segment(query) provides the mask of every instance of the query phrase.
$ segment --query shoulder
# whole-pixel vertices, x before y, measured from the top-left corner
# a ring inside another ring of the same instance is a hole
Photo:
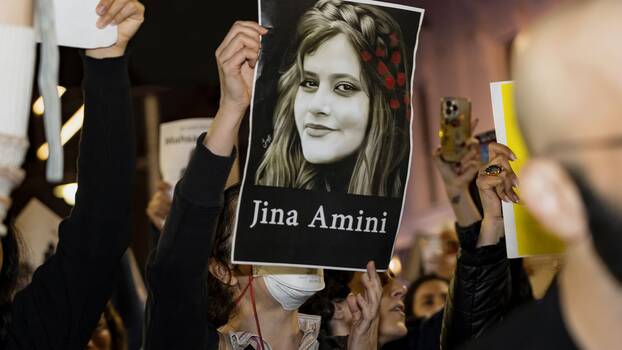
[[[543,300],[531,302],[511,313],[498,327],[493,329],[485,336],[475,341],[465,348],[470,349],[490,349],[494,348],[513,349],[577,349],[564,323],[561,313],[557,288],[554,283]]]

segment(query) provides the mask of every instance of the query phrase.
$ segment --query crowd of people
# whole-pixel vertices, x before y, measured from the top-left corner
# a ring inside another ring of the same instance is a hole
[[[422,235],[416,239],[417,263],[408,285],[393,271],[378,273],[372,260],[363,272],[232,264],[231,251],[240,185],[225,186],[235,159],[238,134],[251,102],[254,73],[261,53],[261,37],[270,31],[252,20],[235,22],[215,52],[220,83],[220,105],[209,130],[202,134],[179,184],[161,184],[145,210],[159,238],[145,268],[147,300],[130,291],[134,312],[123,319],[116,296],[124,289],[137,289],[126,275],[131,231],[131,207],[134,178],[136,133],[130,97],[127,45],[144,21],[145,8],[138,0],[101,0],[97,6],[98,26],[117,24],[119,41],[111,47],[82,51],[85,114],[77,163],[79,187],[72,212],[59,226],[59,245],[24,286],[17,286],[20,269],[20,234],[12,226],[10,191],[25,177],[20,167],[26,149],[25,128],[12,122],[27,118],[35,50],[32,0],[6,0],[0,4],[0,160],[0,205],[6,213],[0,245],[0,349],[303,349],[575,349],[617,349],[622,340],[622,270],[622,236],[619,232],[622,198],[618,185],[622,126],[616,102],[622,99],[622,50],[615,40],[622,34],[622,3],[614,0],[572,1],[524,31],[512,54],[519,124],[532,156],[518,178],[511,166],[517,155],[504,144],[490,143],[486,161],[480,157],[480,145],[474,141],[459,162],[447,163],[438,151],[432,154],[456,219],[454,228],[434,237]],[[554,280],[534,285],[534,264],[507,258],[502,202],[522,204],[567,247]],[[300,52],[298,64],[330,42],[357,47],[372,29],[352,27],[353,16],[371,14],[340,0],[320,0],[313,10],[315,20],[300,27],[326,26],[320,40]],[[294,135],[269,146],[288,148],[303,154],[299,168],[278,168],[279,162],[266,162],[256,180],[279,187],[292,184],[268,181],[270,174],[291,170],[316,174],[302,187],[340,190],[305,163],[313,145],[297,139],[295,118],[285,106],[275,122],[289,126],[281,131]],[[402,170],[391,157],[373,160],[372,168],[389,181],[373,189],[367,175],[354,172],[340,188],[358,194],[395,194],[402,190]],[[294,65],[284,74],[283,83],[298,84],[309,94],[314,87],[299,78],[300,66]],[[286,175],[280,179],[299,181],[302,177]]]

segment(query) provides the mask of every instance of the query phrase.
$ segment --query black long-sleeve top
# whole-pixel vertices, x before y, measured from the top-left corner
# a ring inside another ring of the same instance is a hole
[[[197,145],[182,179],[176,186],[171,209],[157,247],[150,257],[146,277],[149,292],[146,315],[145,350],[166,349],[191,349],[195,350],[218,349],[219,338],[216,327],[208,322],[207,305],[209,301],[206,282],[208,261],[210,257],[219,215],[223,205],[223,190],[234,159],[233,155],[229,157],[221,157],[213,154],[202,144],[205,134],[197,140]]]
[[[501,239],[497,244],[476,248],[477,242],[481,228],[481,221],[464,229],[456,225],[461,248],[454,277],[450,286],[449,296],[444,311],[444,317],[441,335],[441,349],[453,349],[470,340],[479,338],[504,319],[511,310],[533,299],[530,285],[520,259],[516,260],[507,259],[506,252],[505,240]]]
[[[119,262],[129,244],[131,229],[130,213],[135,167],[135,134],[126,57],[100,60],[83,57],[84,77],[83,83],[85,103],[85,111],[78,162],[78,189],[75,206],[68,217],[59,226],[59,242],[56,253],[35,271],[31,284],[16,295],[12,307],[12,319],[4,349],[33,349],[84,350],[111,294],[118,272]]]

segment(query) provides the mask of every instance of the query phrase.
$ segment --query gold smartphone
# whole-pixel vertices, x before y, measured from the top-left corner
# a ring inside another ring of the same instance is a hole
[[[453,97],[443,97],[441,100],[440,139],[441,143],[441,156],[444,161],[449,162],[458,162],[468,150],[467,143],[471,135],[471,104],[469,100],[465,98]]]

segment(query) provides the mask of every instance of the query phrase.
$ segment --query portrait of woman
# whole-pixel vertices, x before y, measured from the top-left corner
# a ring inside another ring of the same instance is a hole
[[[408,169],[410,120],[410,86],[412,50],[408,57],[400,25],[380,6],[339,0],[320,0],[303,14],[297,24],[294,58],[282,66],[277,86],[277,95],[272,118],[273,133],[255,173],[255,185],[329,191],[352,194],[402,198]]]

